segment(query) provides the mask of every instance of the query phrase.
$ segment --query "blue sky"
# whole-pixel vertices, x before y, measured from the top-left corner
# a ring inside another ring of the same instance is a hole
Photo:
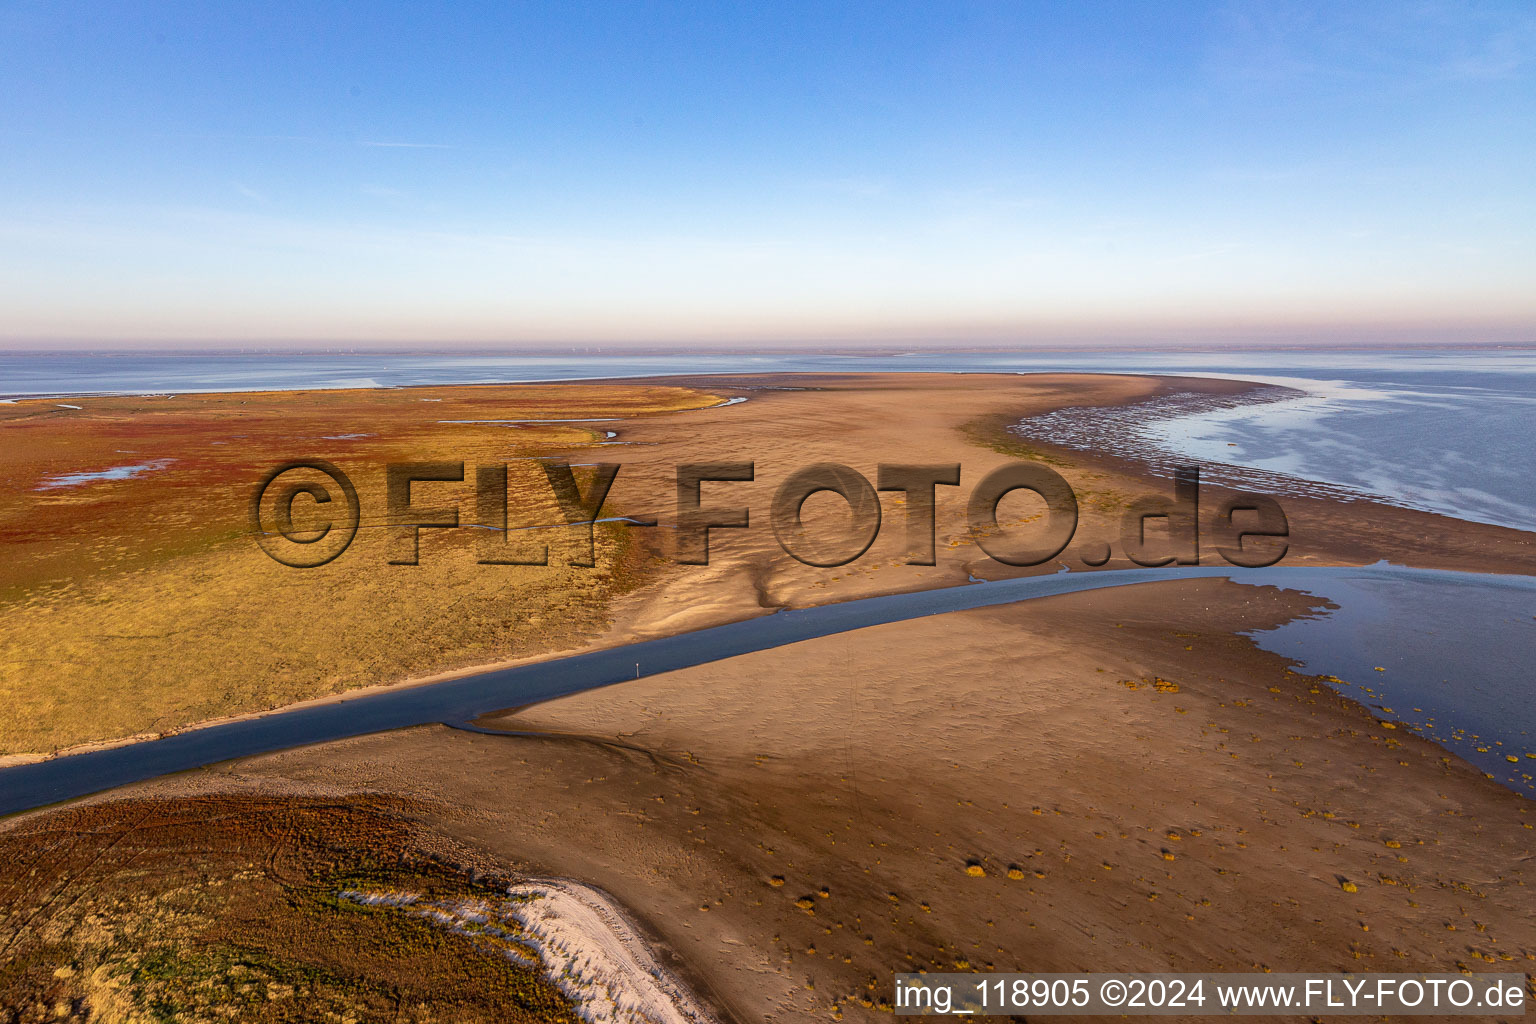
[[[239,343],[749,342],[1536,341],[1536,8],[1528,3],[876,3],[112,4],[0,2],[0,342],[14,346]]]

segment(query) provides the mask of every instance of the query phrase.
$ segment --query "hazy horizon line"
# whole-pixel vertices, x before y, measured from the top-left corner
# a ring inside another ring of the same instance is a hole
[[[0,339],[0,356],[238,356],[261,355],[300,356],[517,356],[540,357],[600,356],[656,357],[683,354],[741,354],[896,355],[910,353],[973,353],[1192,352],[1331,351],[1536,350],[1535,337],[1519,340],[1446,340],[1374,339],[1251,340],[1238,342],[1109,340],[1093,342],[986,342],[940,341],[900,344],[885,341],[817,343],[683,342],[666,344],[634,342],[537,343],[281,343],[267,344],[222,342],[162,344],[79,344],[67,346],[13,346]]]

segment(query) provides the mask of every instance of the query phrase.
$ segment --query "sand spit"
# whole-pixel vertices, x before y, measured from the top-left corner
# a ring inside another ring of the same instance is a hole
[[[509,887],[507,900],[495,904],[479,901],[425,902],[413,893],[345,891],[341,897],[369,906],[398,908],[419,915],[482,944],[492,946],[517,963],[541,965],[547,977],[574,1003],[581,1018],[591,1024],[714,1024],[715,1018],[661,962],[619,906],[600,890],[564,879],[531,879]]]

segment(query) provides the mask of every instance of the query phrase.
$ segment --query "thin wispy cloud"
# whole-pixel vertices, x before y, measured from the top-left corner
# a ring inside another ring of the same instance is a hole
[[[401,141],[379,141],[367,140],[360,143],[363,147],[376,148],[436,149],[457,149],[457,146],[448,144],[428,143]]]

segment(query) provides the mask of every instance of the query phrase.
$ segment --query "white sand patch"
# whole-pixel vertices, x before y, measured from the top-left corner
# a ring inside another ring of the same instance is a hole
[[[510,887],[506,901],[426,902],[413,893],[344,891],[340,896],[366,905],[394,907],[421,916],[528,966],[537,962],[549,979],[573,1002],[580,1017],[591,1024],[715,1024],[715,1019],[676,976],[667,970],[619,906],[602,891],[567,880],[532,879]]]
[[[595,1024],[704,1024],[714,1019],[676,977],[663,966],[617,904],[599,890],[564,880],[532,879],[509,888],[514,914],[541,955],[552,980],[576,1003],[582,1018]]]

